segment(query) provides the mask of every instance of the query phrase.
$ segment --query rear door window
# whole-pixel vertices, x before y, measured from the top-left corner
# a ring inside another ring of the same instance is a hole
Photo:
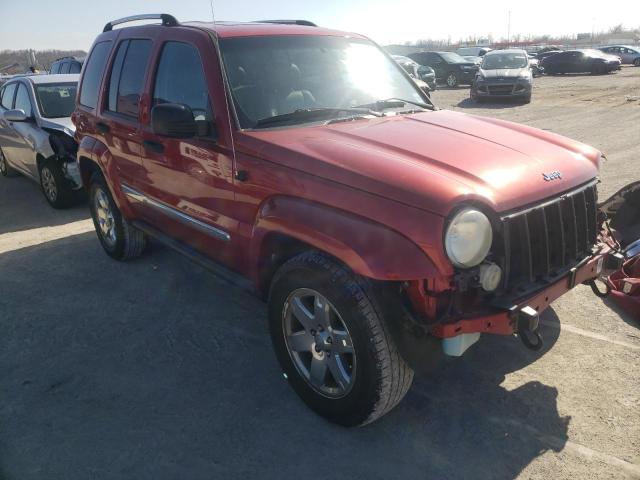
[[[13,83],[6,86],[3,91],[2,96],[1,103],[3,108],[8,109],[12,109],[14,96],[17,84]]]
[[[33,114],[31,101],[28,92],[27,87],[22,83],[20,83],[17,92],[15,100],[15,109],[19,109],[24,111],[27,117],[31,117]]]
[[[202,120],[211,121],[213,117],[210,105],[205,74],[199,54],[196,48],[186,43],[174,42],[167,42],[163,47],[157,71],[153,96],[153,104],[174,103],[189,106],[192,110],[196,120]]]
[[[60,71],[61,74],[65,74],[69,73],[70,66],[70,62],[63,62]]]
[[[90,108],[96,108],[100,84],[111,47],[111,41],[105,41],[95,45],[87,61],[87,65],[83,77],[79,102],[80,104]]]
[[[137,118],[140,98],[143,88],[145,75],[152,45],[151,40],[134,39],[136,40],[126,40],[120,43],[113,65],[109,85],[108,103],[107,110]]]
[[[60,63],[57,62],[52,65],[50,73],[53,74],[58,74],[60,69]]]

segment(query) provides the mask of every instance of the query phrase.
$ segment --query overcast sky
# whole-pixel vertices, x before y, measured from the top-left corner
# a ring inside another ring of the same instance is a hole
[[[508,11],[511,10],[511,34],[569,34],[605,30],[620,23],[630,27],[640,27],[640,0],[615,0],[607,2],[590,0],[537,0],[528,2],[467,0],[445,1],[413,0],[214,0],[216,20],[255,20],[271,18],[301,18],[313,21],[322,26],[365,34],[380,44],[399,43],[425,38],[459,39],[472,35],[481,36],[491,34],[497,39],[507,35]],[[95,2],[88,0],[0,0],[0,49],[87,49],[107,21],[138,13],[171,13],[180,20],[211,20],[210,0],[110,0]]]

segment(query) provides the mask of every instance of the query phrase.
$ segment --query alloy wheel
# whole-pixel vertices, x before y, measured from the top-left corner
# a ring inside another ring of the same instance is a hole
[[[45,194],[50,201],[54,203],[57,198],[58,192],[56,182],[53,173],[46,167],[44,167],[41,172],[41,176],[42,186]]]
[[[453,74],[449,74],[446,81],[448,86],[452,88],[456,86],[457,84],[457,79],[455,75],[455,74],[451,73]]]
[[[102,189],[98,189],[94,197],[94,206],[99,226],[99,232],[102,237],[109,246],[114,246],[116,242],[116,236],[115,221],[108,197]]]
[[[283,310],[283,331],[287,349],[298,372],[311,388],[323,395],[332,398],[338,398],[346,396],[353,386],[356,372],[356,357],[351,336],[338,311],[324,296],[315,290],[303,288],[294,291],[289,295]]]

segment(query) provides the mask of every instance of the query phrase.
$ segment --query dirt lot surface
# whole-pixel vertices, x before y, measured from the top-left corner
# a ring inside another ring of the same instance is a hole
[[[411,391],[397,409],[372,426],[349,430],[334,426],[311,413],[288,387],[276,363],[267,334],[265,306],[258,300],[225,284],[172,251],[156,245],[141,259],[123,265],[111,260],[101,251],[84,205],[67,211],[50,210],[34,184],[23,178],[0,180],[0,479],[210,479],[214,478],[451,479],[607,479],[640,478],[640,325],[578,286],[543,315],[544,350],[530,353],[517,339],[486,336],[462,358],[445,363],[434,375],[417,378]],[[609,159],[602,172],[602,194],[607,195],[640,176],[640,68],[625,68],[621,73],[603,76],[568,76],[536,79],[531,105],[502,104],[478,106],[468,101],[468,89],[438,90],[433,99],[442,107],[521,122],[579,139],[603,150]]]

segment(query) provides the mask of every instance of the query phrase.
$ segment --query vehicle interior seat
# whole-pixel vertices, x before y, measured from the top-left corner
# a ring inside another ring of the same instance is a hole
[[[309,90],[303,88],[301,77],[301,72],[298,66],[292,63],[289,68],[290,91],[283,101],[279,109],[280,113],[285,113],[292,112],[299,109],[306,109],[311,108],[316,105],[316,100]]]

